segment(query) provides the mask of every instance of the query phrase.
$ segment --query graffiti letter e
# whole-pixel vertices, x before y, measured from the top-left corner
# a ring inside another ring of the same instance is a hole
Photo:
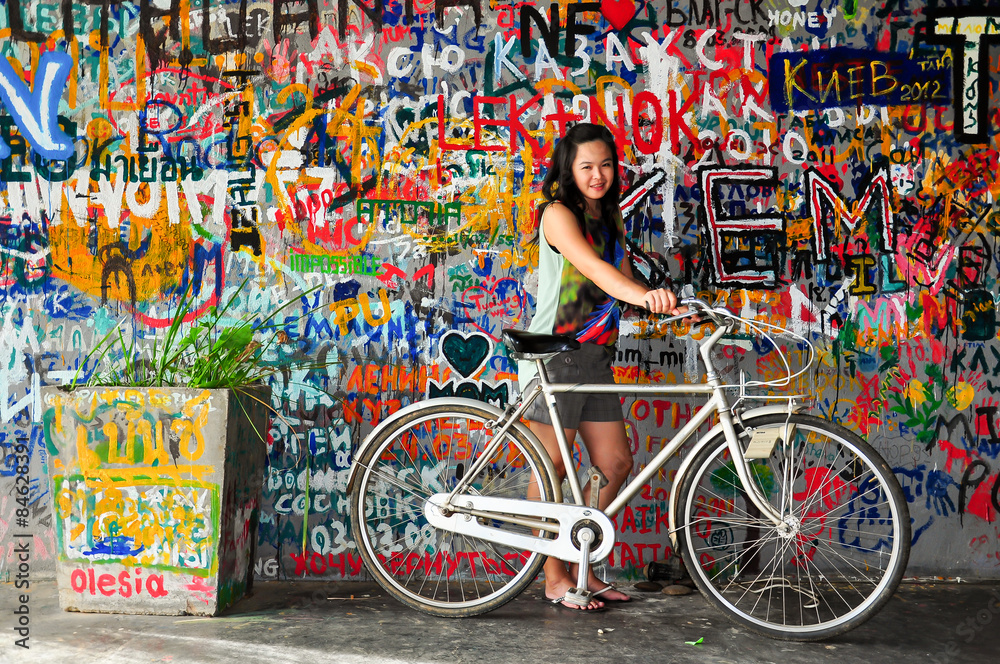
[[[57,115],[59,102],[66,85],[73,62],[71,56],[65,53],[49,51],[41,55],[35,75],[33,91],[29,92],[27,85],[15,72],[5,57],[0,56],[0,98],[13,117],[20,131],[25,135],[36,152],[46,159],[66,159],[72,154],[74,147],[72,140],[58,125]],[[0,158],[7,159],[11,153],[9,146],[0,139]]]

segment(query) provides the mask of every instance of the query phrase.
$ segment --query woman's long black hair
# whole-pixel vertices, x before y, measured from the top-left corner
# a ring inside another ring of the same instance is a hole
[[[611,131],[606,127],[589,123],[580,123],[573,126],[556,145],[552,158],[552,164],[542,184],[542,194],[548,203],[559,201],[568,206],[575,214],[582,227],[586,206],[586,200],[576,185],[572,167],[580,144],[596,141],[605,142],[612,156],[614,175],[606,193],[600,201],[602,219],[609,231],[612,240],[618,237],[617,218],[620,214],[620,185],[618,152]]]

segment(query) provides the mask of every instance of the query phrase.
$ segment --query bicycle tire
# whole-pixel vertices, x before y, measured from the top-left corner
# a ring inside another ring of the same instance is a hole
[[[768,414],[747,419],[737,429],[744,450],[752,432],[789,423],[795,426],[791,441],[779,440],[768,459],[748,460],[752,478],[784,517],[780,528],[764,518],[749,500],[735,470],[724,435],[720,435],[699,452],[682,484],[680,545],[685,565],[703,595],[732,620],[756,632],[776,639],[802,641],[822,640],[852,630],[876,614],[896,591],[908,561],[911,531],[906,499],[890,467],[870,445],[843,426],[809,415]]]
[[[359,462],[363,465],[351,495],[351,528],[368,571],[387,592],[407,606],[436,616],[466,617],[491,611],[513,599],[539,574],[544,556],[441,530],[429,525],[421,510],[426,497],[452,487],[485,448],[488,436],[486,423],[497,419],[499,411],[444,399],[405,417],[370,445]],[[484,495],[526,499],[531,482],[535,482],[542,500],[554,500],[553,483],[543,462],[545,451],[534,439],[513,428],[508,431],[492,461],[473,482],[470,490]],[[502,526],[524,533],[528,528],[504,522]]]

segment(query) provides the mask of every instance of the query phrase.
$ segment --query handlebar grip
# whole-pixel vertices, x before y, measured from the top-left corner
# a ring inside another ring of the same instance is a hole
[[[711,322],[719,326],[732,325],[732,320],[725,316],[721,316],[710,304],[699,298],[684,298],[678,301],[678,305],[694,309],[694,315],[698,316],[705,315],[706,319],[693,321],[693,325],[702,325]],[[677,316],[673,316],[663,319],[663,322],[669,322],[688,318],[693,315],[691,311]],[[644,301],[643,308],[648,312],[652,312]]]

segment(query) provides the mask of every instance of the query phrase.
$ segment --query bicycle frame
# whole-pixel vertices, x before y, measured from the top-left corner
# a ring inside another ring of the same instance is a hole
[[[525,396],[514,410],[503,417],[501,426],[494,431],[494,440],[469,470],[464,477],[448,495],[448,507],[453,497],[463,493],[473,477],[483,470],[507,430],[517,421],[535,399],[544,394],[565,469],[574,468],[570,444],[566,437],[556,406],[555,394],[571,392],[601,394],[709,394],[709,400],[632,481],[627,483],[604,512],[610,517],[617,515],[641,489],[668,461],[700,426],[714,414],[718,414],[738,476],[755,506],[776,526],[782,524],[782,516],[769,503],[751,479],[749,467],[740,447],[731,412],[731,408],[711,359],[711,350],[731,328],[721,324],[710,337],[699,345],[699,352],[707,370],[707,383],[690,385],[632,385],[610,384],[606,385],[549,383],[544,365],[544,357],[536,359],[539,374],[539,384]],[[585,504],[579,479],[575,472],[566,472],[574,503],[581,506]],[[674,485],[680,485],[684,475],[679,472]]]

